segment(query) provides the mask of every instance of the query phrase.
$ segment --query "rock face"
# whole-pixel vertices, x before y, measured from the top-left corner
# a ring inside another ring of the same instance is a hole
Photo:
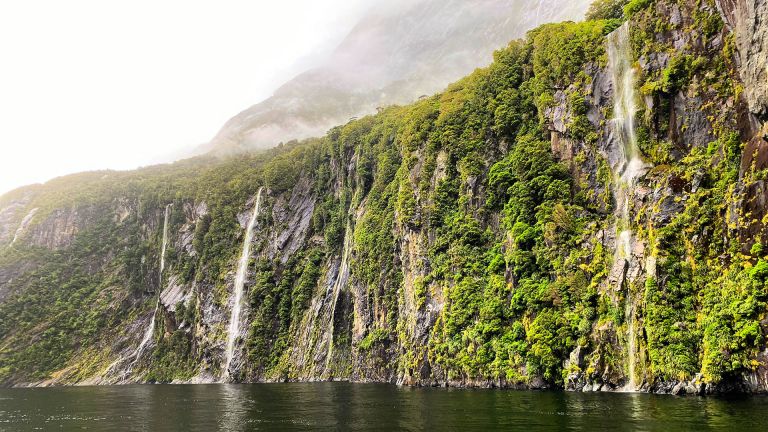
[[[741,172],[745,173],[751,169],[760,170],[768,167],[768,88],[766,84],[768,80],[768,0],[718,0],[717,5],[726,24],[735,35],[737,63],[739,73],[744,84],[744,97],[748,112],[742,115],[741,124],[742,134],[747,140],[741,162]],[[751,223],[740,227],[741,238],[748,239],[765,236],[763,224],[759,222],[766,214],[765,204],[768,200],[768,191],[761,180],[747,187],[741,210],[745,214],[755,215]]]
[[[402,111],[395,109],[333,129],[325,139],[231,159],[214,166],[181,165],[153,179],[143,171],[80,202],[45,208],[25,219],[40,202],[9,203],[0,216],[0,234],[24,228],[17,244],[0,248],[0,312],[19,319],[13,326],[0,317],[0,353],[2,383],[211,382],[222,378],[238,259],[258,190],[264,193],[245,272],[240,331],[229,377],[237,382],[343,380],[411,385],[570,389],[576,391],[647,391],[676,394],[768,391],[768,364],[766,311],[768,195],[768,148],[752,126],[763,114],[751,105],[761,97],[727,46],[732,30],[721,25],[720,14],[735,20],[746,4],[691,0],[656,0],[617,30],[614,23],[563,24],[541,29],[499,55],[500,69],[482,70],[445,92]],[[545,49],[575,41],[593,40],[583,61],[559,66],[564,76],[551,77],[553,60]],[[627,177],[626,135],[630,124],[644,166]],[[525,106],[530,135],[506,130],[524,121],[506,113],[509,101]],[[157,319],[146,350],[136,351],[154,315]],[[622,71],[606,57],[622,42]],[[164,210],[168,209],[167,250],[162,254]],[[476,106],[475,94],[489,94],[490,108]],[[532,86],[542,93],[526,102],[519,96]],[[30,358],[47,360],[45,367],[29,371]],[[751,48],[740,48],[739,58],[747,58]],[[51,346],[63,352],[50,360]],[[626,105],[616,110],[618,92]],[[69,333],[82,338],[67,345]],[[484,116],[504,120],[485,124]]]
[[[85,215],[80,214],[80,210],[75,209],[71,210],[58,210],[43,221],[41,226],[32,233],[32,241],[37,245],[51,249],[60,249],[69,246],[79,230],[79,223],[87,223]]]
[[[18,219],[18,214],[26,207],[26,203],[22,201],[13,201],[6,206],[0,209],[0,244],[7,245],[11,243],[18,230],[18,226],[16,223]]]
[[[718,0],[718,5],[727,23],[735,34],[738,54],[739,71],[745,86],[745,96],[751,111],[765,122],[768,118],[768,74],[768,0]]]

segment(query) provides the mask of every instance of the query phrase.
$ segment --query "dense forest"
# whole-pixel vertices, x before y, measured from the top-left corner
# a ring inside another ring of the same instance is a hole
[[[768,211],[767,70],[752,69],[766,42],[753,35],[767,30],[743,25],[744,2],[705,0],[597,0],[584,21],[546,24],[494,53],[494,61],[435,95],[333,128],[324,137],[279,145],[273,149],[223,158],[205,157],[128,172],[87,172],[15,191],[0,198],[0,383],[42,385],[85,383],[336,380],[393,382],[398,384],[674,392],[768,391],[768,287]],[[224,368],[236,273],[246,231],[260,189],[264,188],[247,262],[243,310],[230,370]],[[760,0],[750,13],[768,13]],[[144,349],[142,334],[151,334]]]

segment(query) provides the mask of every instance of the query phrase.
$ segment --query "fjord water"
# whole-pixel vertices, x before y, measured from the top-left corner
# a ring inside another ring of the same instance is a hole
[[[0,430],[196,431],[295,430],[341,430],[364,431],[415,430],[519,430],[528,432],[549,430],[674,431],[730,430],[735,431],[768,430],[768,418],[764,415],[768,402],[767,397],[743,397],[731,399],[661,396],[645,394],[568,393],[556,392],[406,388],[381,384],[312,383],[308,384],[198,385],[160,385],[26,389],[0,389]]]

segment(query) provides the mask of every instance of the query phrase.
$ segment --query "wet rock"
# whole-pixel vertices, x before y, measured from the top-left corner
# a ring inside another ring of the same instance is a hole
[[[531,389],[544,389],[548,388],[548,386],[546,382],[543,378],[539,376],[535,376],[530,382],[529,385]]]
[[[34,208],[23,218],[18,228],[15,232],[11,241],[11,244],[13,244],[20,240],[30,225],[33,220],[39,209],[38,208]]]
[[[745,85],[744,94],[751,112],[764,119],[768,116],[768,86],[764,83],[768,82],[768,30],[768,0],[717,0],[717,5],[727,24],[736,34],[736,43],[738,55],[739,72]]]
[[[670,130],[672,140],[681,151],[685,153],[692,148],[705,146],[716,139],[713,133],[713,128],[708,118],[706,112],[702,107],[705,102],[701,97],[679,93],[674,97],[674,114],[671,120],[673,125]]]
[[[50,249],[63,249],[69,246],[80,231],[82,227],[90,225],[91,221],[100,210],[91,208],[70,208],[68,209],[57,209],[40,221],[34,224],[27,235],[29,242],[37,246],[44,247]]]
[[[669,224],[672,220],[675,217],[685,209],[684,205],[676,199],[677,196],[671,188],[667,188],[662,191],[656,191],[654,194],[654,200],[657,204],[657,211],[651,215],[651,219],[656,227],[663,227]]]
[[[187,303],[190,298],[191,290],[187,287],[180,283],[178,276],[172,275],[167,282],[167,286],[160,295],[160,300],[165,309],[171,312],[176,312],[176,307],[180,302]]]
[[[292,192],[287,202],[281,196],[277,199],[272,208],[272,223],[274,227],[267,249],[267,254],[271,259],[279,255],[281,263],[285,264],[305,243],[306,237],[315,207],[315,200],[312,194],[312,184],[308,178],[302,178]]]

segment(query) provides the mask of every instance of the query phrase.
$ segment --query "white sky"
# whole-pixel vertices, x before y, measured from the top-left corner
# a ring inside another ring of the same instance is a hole
[[[312,63],[311,59],[331,49],[349,30],[369,0],[0,0],[0,194],[26,184],[41,182],[60,175],[94,169],[128,169],[153,163],[210,140],[231,116],[269,96],[275,88]]]

